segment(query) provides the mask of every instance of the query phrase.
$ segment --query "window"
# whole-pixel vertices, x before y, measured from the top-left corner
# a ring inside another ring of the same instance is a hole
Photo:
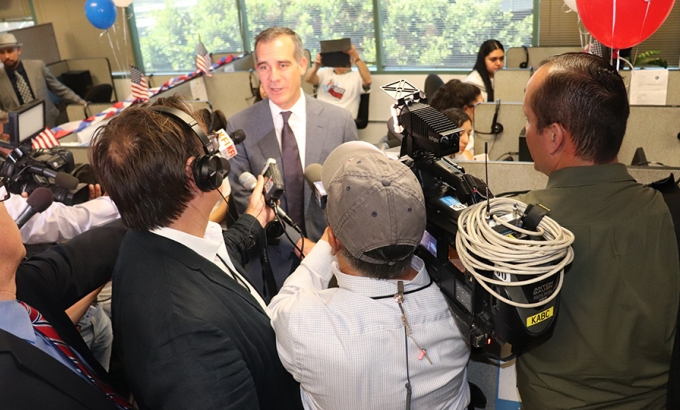
[[[27,27],[32,26],[35,24],[32,13],[31,5],[29,4],[29,0],[19,0],[0,8],[0,32],[4,32]]]
[[[246,12],[248,23],[249,41],[252,47],[256,35],[268,27],[277,26],[284,26],[292,28],[302,39],[304,47],[310,51],[313,61],[320,47],[320,41],[342,38],[350,38],[353,44],[358,49],[363,60],[369,63],[376,61],[376,53],[373,18],[373,0],[315,0],[295,1],[269,0],[245,0]]]
[[[209,52],[239,52],[252,49],[255,36],[265,28],[278,25],[291,27],[301,36],[305,48],[310,50],[313,61],[321,40],[349,37],[358,49],[363,60],[379,69],[417,69],[421,68],[470,69],[474,64],[479,46],[487,39],[496,38],[507,48],[532,44],[533,24],[533,0],[279,0],[157,0],[135,0],[134,7],[141,51],[143,56],[145,71],[191,71],[194,67],[194,59],[199,34]],[[246,27],[240,28],[238,12],[239,3],[245,18]],[[241,39],[241,28],[247,38]]]
[[[220,0],[135,0],[134,5],[134,12],[140,47],[143,58],[145,72],[188,72],[194,70],[199,37],[209,52],[243,52],[238,15],[238,11],[235,2]]]

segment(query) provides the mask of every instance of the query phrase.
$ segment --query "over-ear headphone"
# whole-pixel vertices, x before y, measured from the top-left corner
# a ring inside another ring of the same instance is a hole
[[[519,67],[522,68],[528,68],[529,58],[529,54],[528,49],[526,46],[522,45],[521,47],[522,47],[525,53],[525,61],[520,63]]]
[[[206,134],[195,119],[186,113],[176,108],[163,106],[152,106],[150,110],[158,112],[171,118],[181,125],[190,129],[199,139],[204,149],[205,155],[198,155],[193,162],[191,166],[195,182],[198,188],[205,192],[209,192],[219,188],[224,180],[228,175],[230,171],[230,163],[226,160],[217,155],[218,147],[212,143]]]

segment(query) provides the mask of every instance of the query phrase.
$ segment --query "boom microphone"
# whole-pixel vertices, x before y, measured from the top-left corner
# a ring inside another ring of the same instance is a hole
[[[51,178],[55,180],[55,184],[70,190],[76,189],[78,185],[79,180],[71,175],[63,172],[58,172],[51,169],[41,164],[37,163],[33,163],[26,169],[31,173],[46,177]]]
[[[242,186],[248,191],[252,192],[258,182],[255,176],[249,172],[245,172],[240,175],[238,179]],[[278,217],[284,222],[289,225],[293,227],[297,226],[292,220],[279,206],[275,205],[273,208]]]
[[[54,199],[52,192],[47,188],[43,187],[39,187],[30,194],[27,200],[27,206],[17,218],[15,221],[20,230],[36,213],[40,213],[44,211],[53,203]]]

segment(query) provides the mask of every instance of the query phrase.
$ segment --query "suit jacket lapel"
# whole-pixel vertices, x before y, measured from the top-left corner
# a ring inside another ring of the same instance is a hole
[[[16,105],[19,106],[19,101],[13,88],[10,80],[6,70],[3,68],[0,72],[0,84],[2,87],[2,91],[5,95],[9,96]]]
[[[29,370],[64,394],[92,409],[115,409],[114,405],[106,398],[105,394],[97,389],[87,381],[46,353],[25,341],[5,331],[0,329],[0,353],[8,352],[13,355],[19,366]]]

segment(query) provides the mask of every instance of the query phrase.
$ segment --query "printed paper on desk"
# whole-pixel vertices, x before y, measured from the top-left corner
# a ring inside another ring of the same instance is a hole
[[[222,129],[217,131],[219,143],[219,150],[222,158],[229,159],[233,157],[237,154],[237,150],[233,141],[226,132]]]
[[[630,105],[666,105],[668,78],[668,70],[646,69],[648,70],[633,70],[630,89]]]

